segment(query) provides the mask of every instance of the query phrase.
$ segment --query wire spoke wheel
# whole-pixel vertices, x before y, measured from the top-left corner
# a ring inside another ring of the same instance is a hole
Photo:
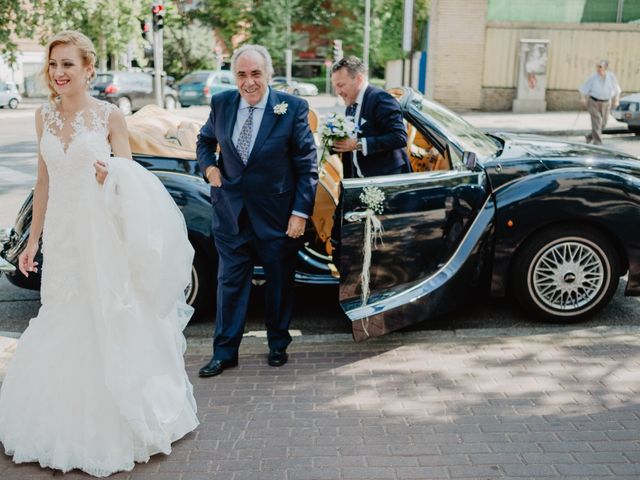
[[[586,226],[566,226],[547,229],[538,233],[526,242],[518,253],[512,271],[514,293],[521,307],[537,320],[567,323],[578,321],[592,314],[609,302],[617,287],[620,274],[620,261],[616,251],[609,239],[597,231]]]
[[[549,307],[563,311],[579,309],[593,301],[601,291],[605,280],[605,267],[601,257],[592,246],[579,242],[571,241],[560,243],[541,253],[537,260],[531,266],[531,281],[533,290],[540,301]]]

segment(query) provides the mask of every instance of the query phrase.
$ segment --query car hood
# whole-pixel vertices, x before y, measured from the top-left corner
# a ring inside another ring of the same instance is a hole
[[[639,159],[631,155],[602,147],[559,140],[535,135],[504,133],[493,134],[504,142],[503,151],[497,156],[482,163],[491,177],[494,188],[515,179],[547,170],[562,168],[600,168],[610,170],[615,170],[635,176],[640,178],[640,164]]]
[[[604,147],[553,139],[548,137],[522,134],[501,133],[496,135],[505,142],[505,147],[499,158],[527,157],[532,158],[537,158],[543,160],[572,159],[591,160],[596,158],[604,160],[639,160],[631,155]]]

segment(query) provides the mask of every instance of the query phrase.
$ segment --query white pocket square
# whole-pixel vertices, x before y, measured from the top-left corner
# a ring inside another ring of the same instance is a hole
[[[360,120],[360,125],[364,125],[367,121],[366,119],[362,118]]]

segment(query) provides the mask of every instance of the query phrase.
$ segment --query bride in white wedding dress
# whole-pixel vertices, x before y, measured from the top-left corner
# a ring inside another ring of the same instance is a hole
[[[188,241],[184,218],[158,179],[131,160],[125,120],[117,108],[89,96],[87,87],[94,74],[95,52],[90,40],[81,33],[66,31],[53,36],[46,51],[45,75],[52,93],[50,102],[42,106],[36,114],[39,154],[31,231],[27,246],[18,263],[25,276],[39,268],[34,259],[42,232],[44,263],[42,267],[41,308],[20,339],[0,392],[0,441],[15,463],[39,462],[41,466],[66,471],[78,468],[94,476],[107,476],[115,472],[132,469],[135,462],[147,462],[153,453],[170,453],[172,443],[197,427],[196,406],[183,358],[186,343],[182,331],[193,311],[184,302],[184,289],[189,280],[193,251]]]

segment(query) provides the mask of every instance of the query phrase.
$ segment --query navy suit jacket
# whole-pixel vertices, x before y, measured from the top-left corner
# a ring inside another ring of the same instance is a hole
[[[365,138],[367,145],[367,157],[361,152],[357,152],[358,164],[363,175],[367,177],[390,174],[403,167],[406,172],[410,173],[411,169],[406,149],[407,143],[407,133],[399,103],[393,96],[380,88],[369,85],[365,91],[361,108],[358,138]],[[355,169],[351,172],[351,155],[346,154],[345,177],[356,177]]]
[[[203,174],[209,166],[219,166],[222,176],[222,187],[211,187],[211,200],[213,207],[213,232],[229,236],[237,235],[240,229],[239,222],[240,213],[245,209],[256,235],[265,240],[284,237],[292,210],[312,216],[317,180],[317,156],[315,143],[308,121],[308,105],[305,100],[270,88],[268,100],[255,143],[245,166],[231,140],[241,96],[237,90],[224,91],[211,98],[211,112],[209,118],[201,130],[197,142],[197,158]],[[286,113],[278,115],[274,111],[274,107],[283,102],[288,105]],[[216,157],[216,149],[219,145],[220,153]]]

